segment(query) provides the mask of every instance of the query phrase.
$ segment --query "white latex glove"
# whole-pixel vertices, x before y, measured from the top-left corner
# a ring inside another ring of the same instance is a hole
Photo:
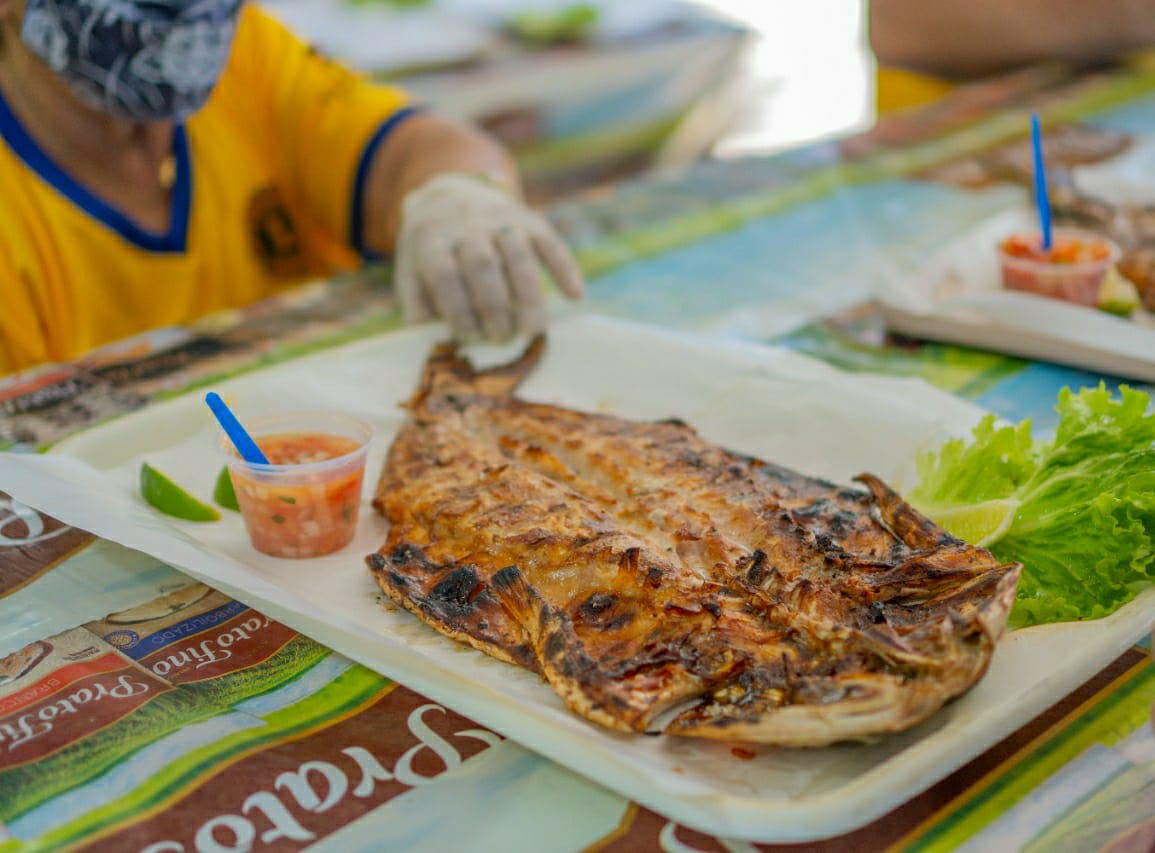
[[[481,338],[500,340],[522,333],[534,333],[545,329],[547,317],[539,263],[547,268],[562,292],[571,299],[581,298],[584,288],[581,272],[567,246],[546,219],[476,175],[453,173],[436,176],[409,193],[403,200],[401,225],[396,248],[395,281],[407,322],[421,322],[439,317],[447,321],[455,337],[467,340]]]

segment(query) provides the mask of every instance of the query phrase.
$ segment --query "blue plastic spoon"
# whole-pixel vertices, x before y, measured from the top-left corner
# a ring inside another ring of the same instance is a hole
[[[232,412],[216,392],[208,392],[205,397],[206,403],[244,461],[255,464],[270,464],[266,456],[240,423]]]
[[[1034,166],[1034,181],[1035,195],[1042,236],[1042,249],[1050,251],[1052,244],[1052,233],[1051,212],[1047,188],[1042,146],[1039,118],[1037,114],[1032,114],[1031,121],[1032,139]]]

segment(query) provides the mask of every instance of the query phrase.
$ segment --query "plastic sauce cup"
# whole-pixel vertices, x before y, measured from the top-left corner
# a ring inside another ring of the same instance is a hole
[[[1094,308],[1098,306],[1101,286],[1106,275],[1120,258],[1120,249],[1114,242],[1100,235],[1076,229],[1055,229],[1050,251],[1043,250],[1041,234],[1025,232],[1012,234],[999,244],[999,257],[1004,288],[1062,300]]]
[[[245,425],[271,464],[249,463],[239,457],[228,439],[222,432],[217,443],[225,458],[245,525],[254,549],[271,556],[294,558],[318,557],[341,549],[354,538],[360,509],[366,454],[373,436],[373,427],[356,417],[335,413],[294,413],[247,420]]]

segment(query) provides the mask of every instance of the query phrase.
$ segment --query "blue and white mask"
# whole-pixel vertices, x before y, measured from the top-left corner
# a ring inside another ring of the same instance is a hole
[[[137,121],[182,120],[203,106],[223,71],[230,52],[242,0],[28,0],[20,36],[28,48],[68,82],[73,91],[89,105],[116,116]]]

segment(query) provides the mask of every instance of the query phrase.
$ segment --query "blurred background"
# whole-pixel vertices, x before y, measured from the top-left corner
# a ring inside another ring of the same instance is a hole
[[[588,0],[265,0],[272,10],[327,54],[384,80],[395,80],[441,112],[478,121],[512,148],[524,172],[531,201],[543,203],[577,190],[651,170],[677,168],[703,158],[776,151],[864,128],[873,120],[873,64],[866,46],[863,0]]]

